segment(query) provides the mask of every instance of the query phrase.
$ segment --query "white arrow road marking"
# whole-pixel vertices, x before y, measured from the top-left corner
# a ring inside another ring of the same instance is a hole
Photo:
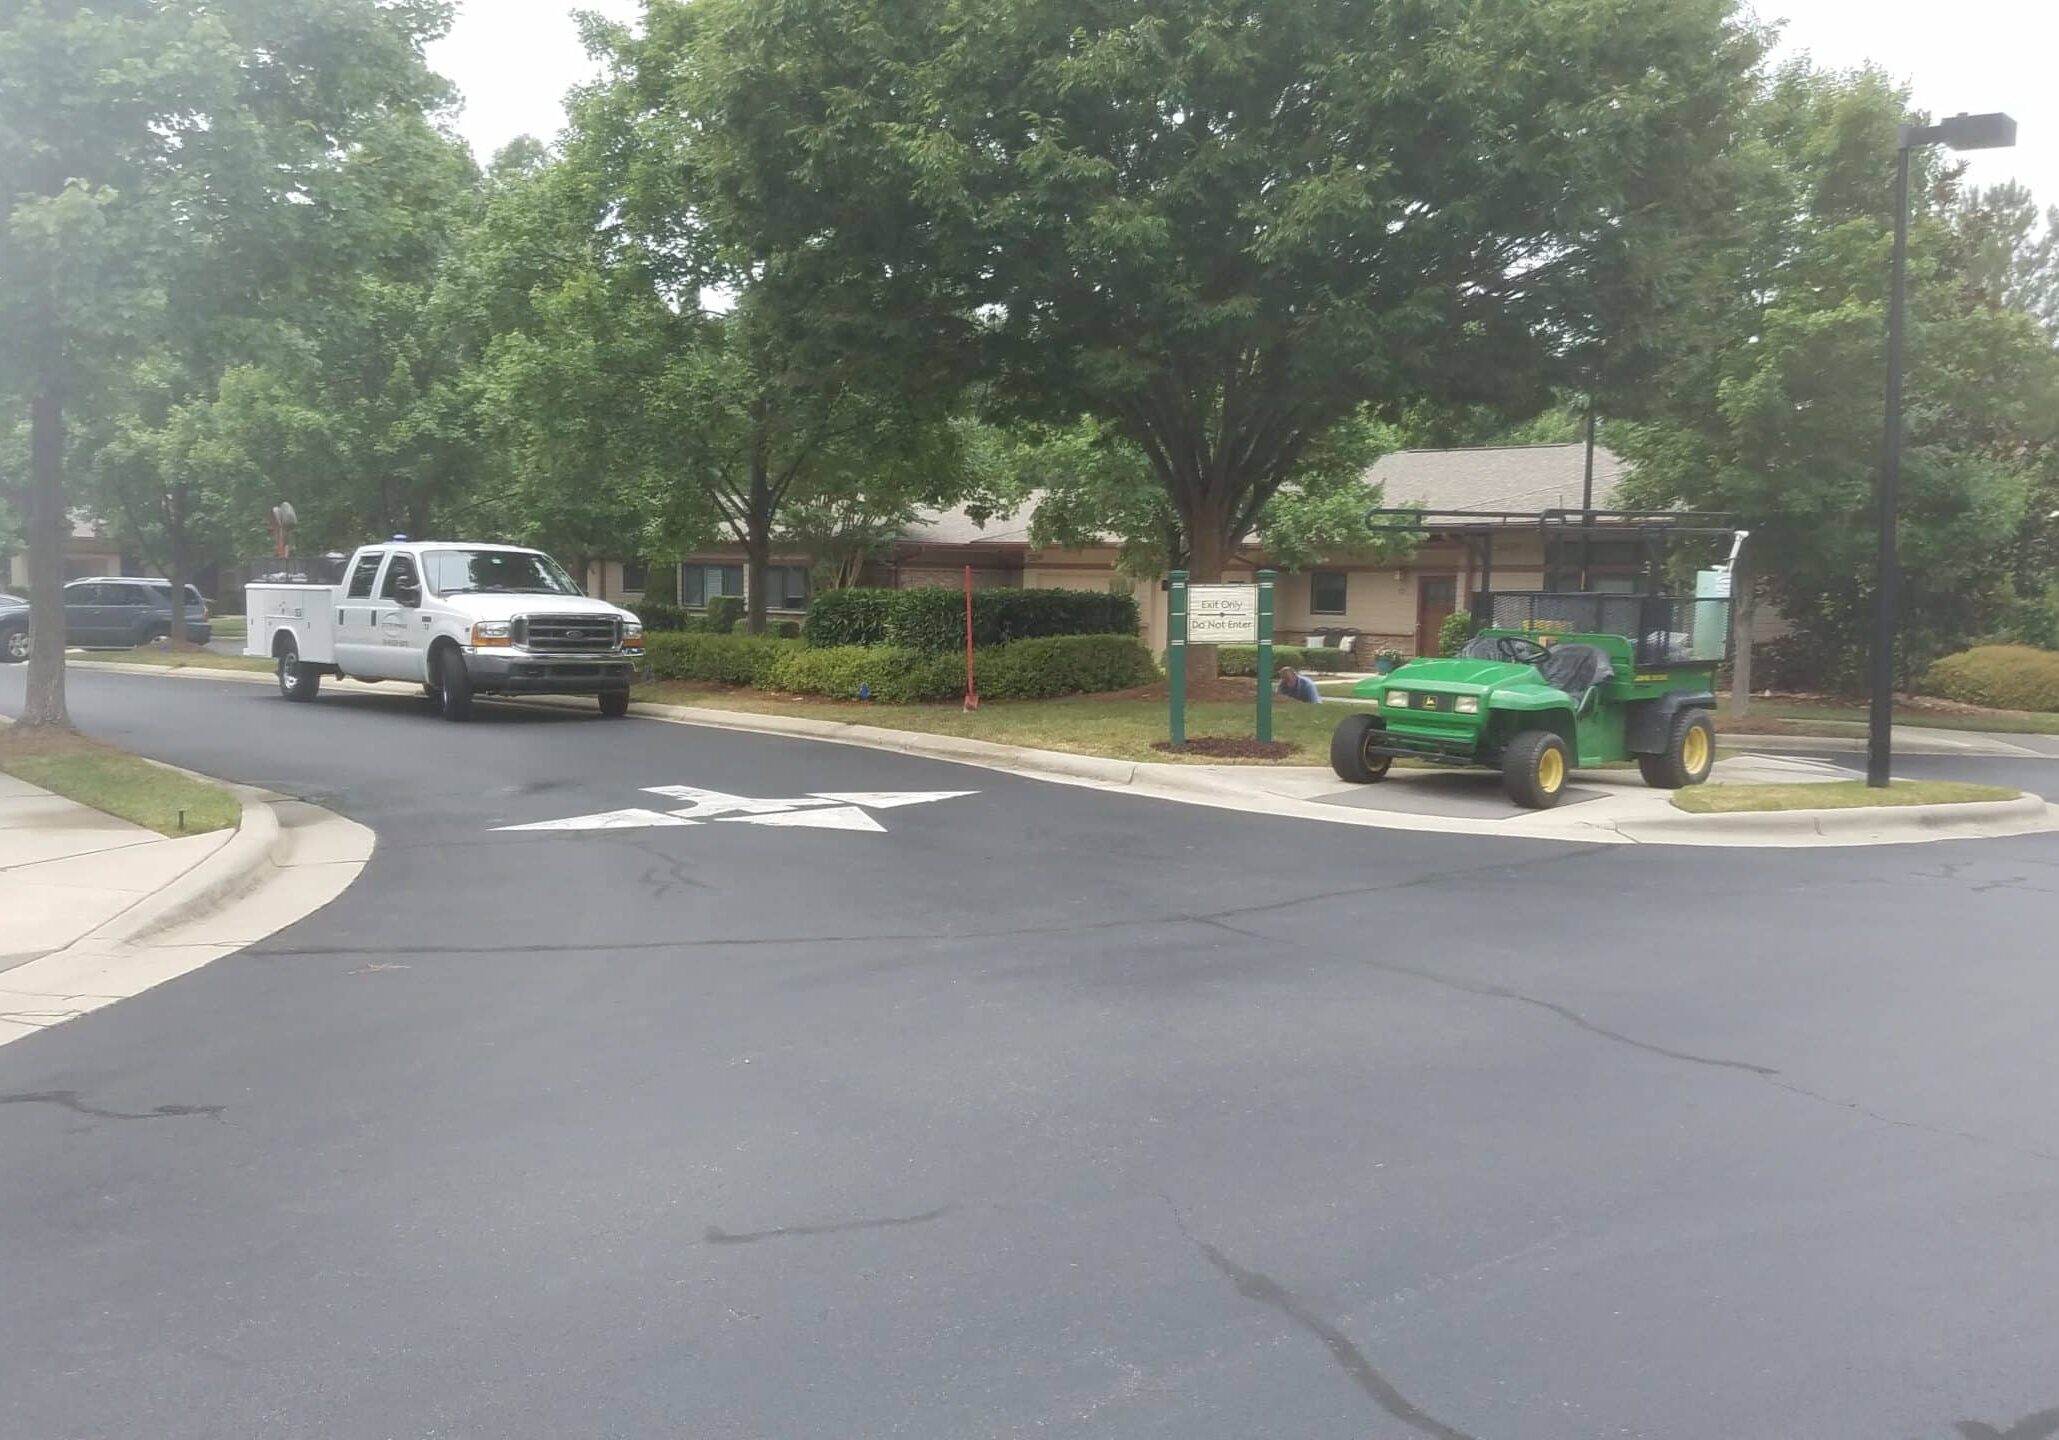
[[[662,787],[647,787],[645,792],[693,802],[690,806],[671,812],[680,816],[698,820],[733,814],[773,814],[830,802],[809,798],[785,799],[756,799],[686,786],[666,786]]]
[[[979,792],[811,792],[817,799],[876,809],[889,809],[920,804],[934,803],[955,798],[962,798]]]
[[[885,827],[863,810],[849,806],[791,811],[787,813],[720,817],[715,823],[733,823],[775,827],[814,828],[885,833]]]
[[[632,808],[558,820],[497,828],[504,831],[590,831],[639,828],[696,826],[701,821],[647,809]]]
[[[768,826],[884,833],[885,828],[866,811],[926,804],[974,795],[980,792],[816,792],[809,796],[778,799],[759,799],[688,786],[647,787],[645,793],[691,802],[670,812],[646,808],[632,808],[544,822],[496,827],[501,831],[596,831],[639,828],[694,826],[707,822],[742,823]]]

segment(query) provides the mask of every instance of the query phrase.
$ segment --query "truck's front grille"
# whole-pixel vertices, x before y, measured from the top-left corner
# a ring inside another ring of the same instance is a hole
[[[593,653],[620,649],[620,620],[606,616],[563,616],[541,615],[521,618],[516,624],[516,641],[532,652],[545,653]]]

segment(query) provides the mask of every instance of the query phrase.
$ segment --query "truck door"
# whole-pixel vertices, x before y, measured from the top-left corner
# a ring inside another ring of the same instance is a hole
[[[383,549],[360,552],[339,592],[334,630],[334,656],[338,669],[346,675],[377,678],[380,672],[374,667],[380,639],[377,622],[378,603],[375,597],[376,580],[387,553]]]
[[[421,610],[422,590],[420,573],[413,554],[395,551],[390,558],[379,587],[378,619],[379,645],[377,660],[380,678],[426,680],[426,619]]]

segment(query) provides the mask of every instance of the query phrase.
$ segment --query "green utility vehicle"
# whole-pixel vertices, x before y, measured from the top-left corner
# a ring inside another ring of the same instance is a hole
[[[1543,809],[1560,802],[1573,768],[1635,759],[1647,784],[1670,789],[1703,783],[1714,764],[1714,678],[1729,649],[1731,600],[1597,593],[1481,593],[1473,613],[1484,625],[1456,657],[1415,660],[1359,684],[1353,694],[1369,708],[1345,718],[1332,735],[1331,763],[1340,778],[1360,784],[1385,780],[1395,758],[1500,769],[1508,796],[1520,806]]]

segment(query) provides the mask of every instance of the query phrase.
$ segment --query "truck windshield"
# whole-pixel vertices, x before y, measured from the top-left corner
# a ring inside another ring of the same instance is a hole
[[[473,549],[424,550],[422,559],[429,588],[438,595],[481,593],[574,595],[582,593],[565,572],[549,557],[533,551]]]

